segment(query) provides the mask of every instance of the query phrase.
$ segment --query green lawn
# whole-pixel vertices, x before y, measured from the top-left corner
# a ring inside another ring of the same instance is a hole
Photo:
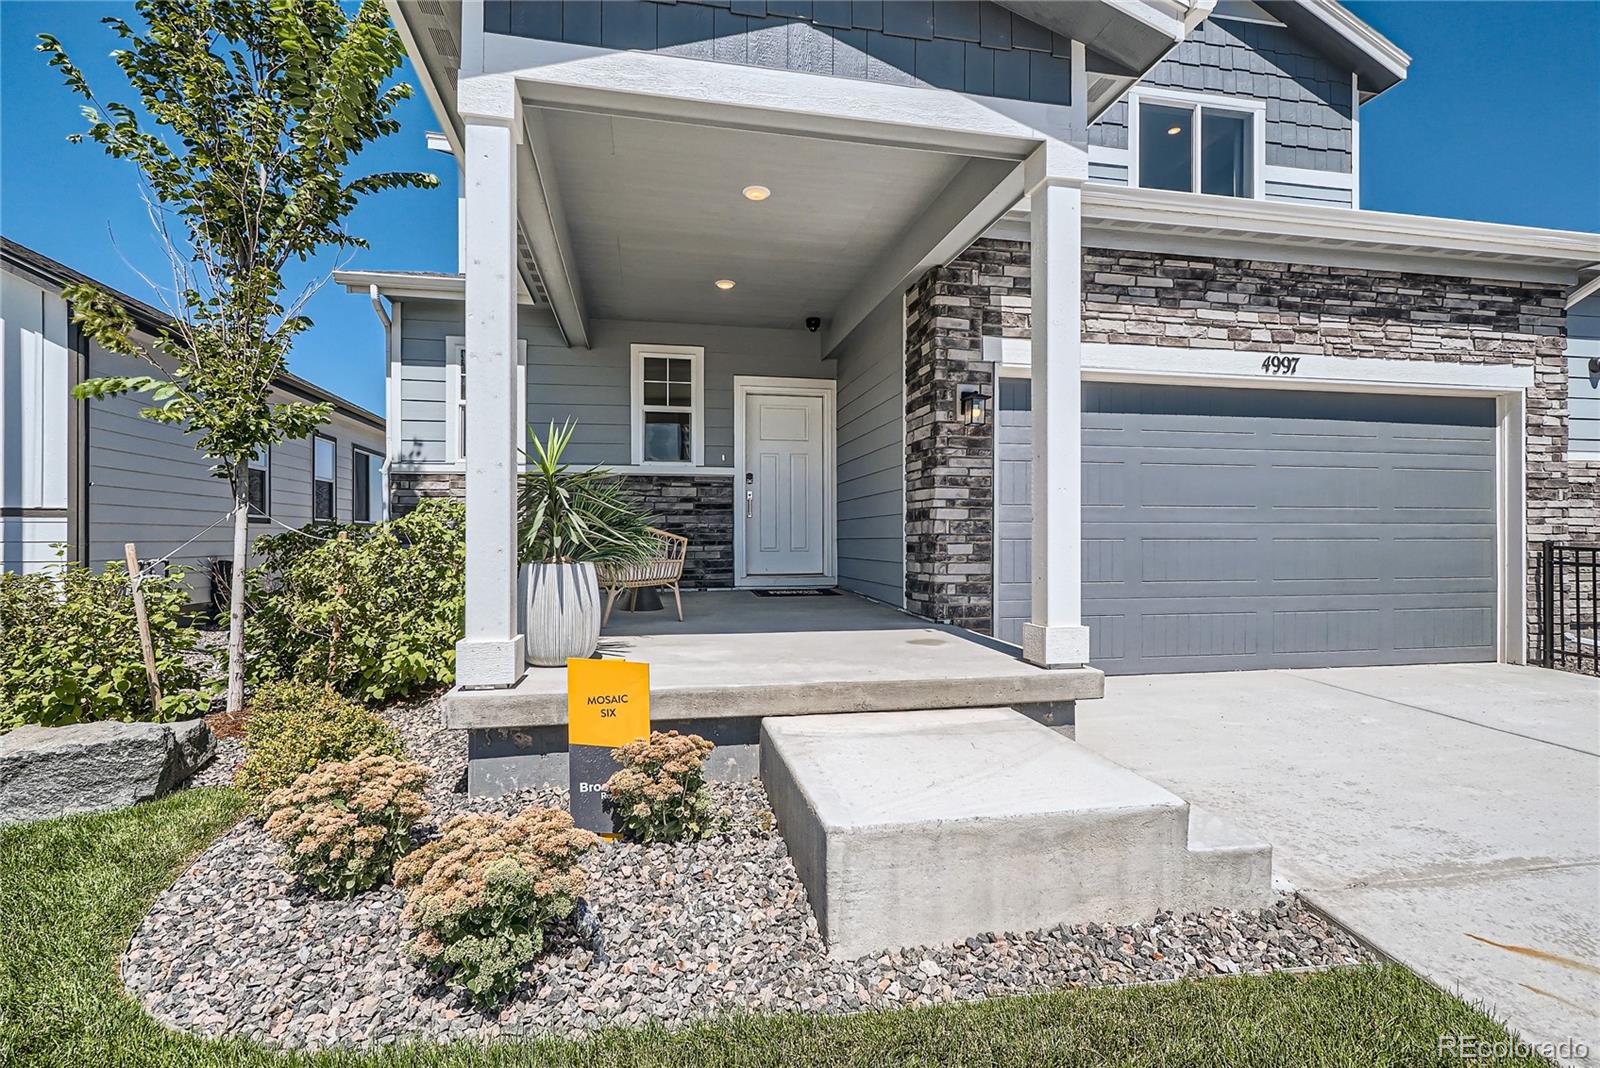
[[[1461,1060],[1436,1054],[1436,1035],[1456,1032],[1503,1040],[1503,1028],[1398,967],[1351,968],[1329,973],[1211,980],[1132,989],[1072,991],[968,1005],[829,1018],[739,1016],[672,1033],[657,1029],[616,1029],[580,1043],[551,1040],[468,1047],[413,1047],[364,1055],[289,1056],[241,1042],[209,1042],[178,1035],[151,1021],[119,988],[116,959],[150,902],[188,859],[238,818],[242,802],[232,790],[196,790],[126,811],[0,830],[0,1066],[60,1065],[64,1068],[243,1065],[457,1066],[506,1065],[858,1065],[873,1068],[921,1064],[988,1066],[1008,1065],[1293,1066],[1461,1065]],[[1498,1063],[1543,1064],[1530,1059]]]

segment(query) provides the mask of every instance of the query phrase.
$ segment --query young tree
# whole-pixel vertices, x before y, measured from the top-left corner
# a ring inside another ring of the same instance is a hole
[[[141,29],[116,16],[102,20],[126,43],[112,55],[143,108],[101,102],[55,37],[41,34],[39,49],[84,103],[88,138],[137,168],[150,217],[172,265],[171,324],[159,332],[151,354],[134,342],[134,320],[116,299],[88,284],[64,291],[85,334],[110,351],[146,359],[164,375],[100,378],[78,386],[79,398],[147,393],[146,417],[183,427],[231,486],[234,505],[227,708],[240,709],[243,699],[243,582],[248,532],[248,461],[270,445],[306,436],[330,414],[327,404],[275,403],[270,398],[295,336],[311,325],[302,308],[321,281],[286,300],[284,269],[325,249],[350,250],[367,246],[344,225],[361,198],[386,189],[437,186],[434,175],[388,171],[345,180],[344,173],[363,146],[400,129],[393,110],[412,93],[407,84],[384,85],[405,54],[380,0],[364,0],[352,16],[335,0],[137,0]]]

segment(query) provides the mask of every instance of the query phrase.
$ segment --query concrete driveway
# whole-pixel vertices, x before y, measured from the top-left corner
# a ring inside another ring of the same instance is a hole
[[[1076,739],[1271,842],[1275,876],[1387,954],[1504,1020],[1530,1042],[1583,1042],[1588,1054],[1559,1058],[1569,1063],[1600,1066],[1600,680],[1534,668],[1478,664],[1220,673],[1109,678],[1104,700],[1079,703]]]

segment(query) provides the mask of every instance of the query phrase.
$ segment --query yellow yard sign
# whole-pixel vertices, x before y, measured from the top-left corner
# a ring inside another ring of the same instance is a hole
[[[649,664],[614,660],[574,659],[567,662],[570,809],[576,825],[609,836],[614,826],[610,815],[604,808],[603,785],[618,768],[610,754],[614,748],[649,737]]]

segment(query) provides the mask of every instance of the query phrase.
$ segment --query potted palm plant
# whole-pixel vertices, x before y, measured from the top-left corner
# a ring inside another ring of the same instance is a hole
[[[595,564],[600,563],[627,563],[646,558],[655,550],[648,519],[612,472],[603,468],[573,468],[561,460],[574,435],[575,423],[570,420],[558,429],[552,422],[543,440],[530,427],[531,463],[521,476],[519,491],[519,555],[526,598],[527,660],[535,666],[563,667],[568,659],[590,657],[596,649],[603,612]]]

